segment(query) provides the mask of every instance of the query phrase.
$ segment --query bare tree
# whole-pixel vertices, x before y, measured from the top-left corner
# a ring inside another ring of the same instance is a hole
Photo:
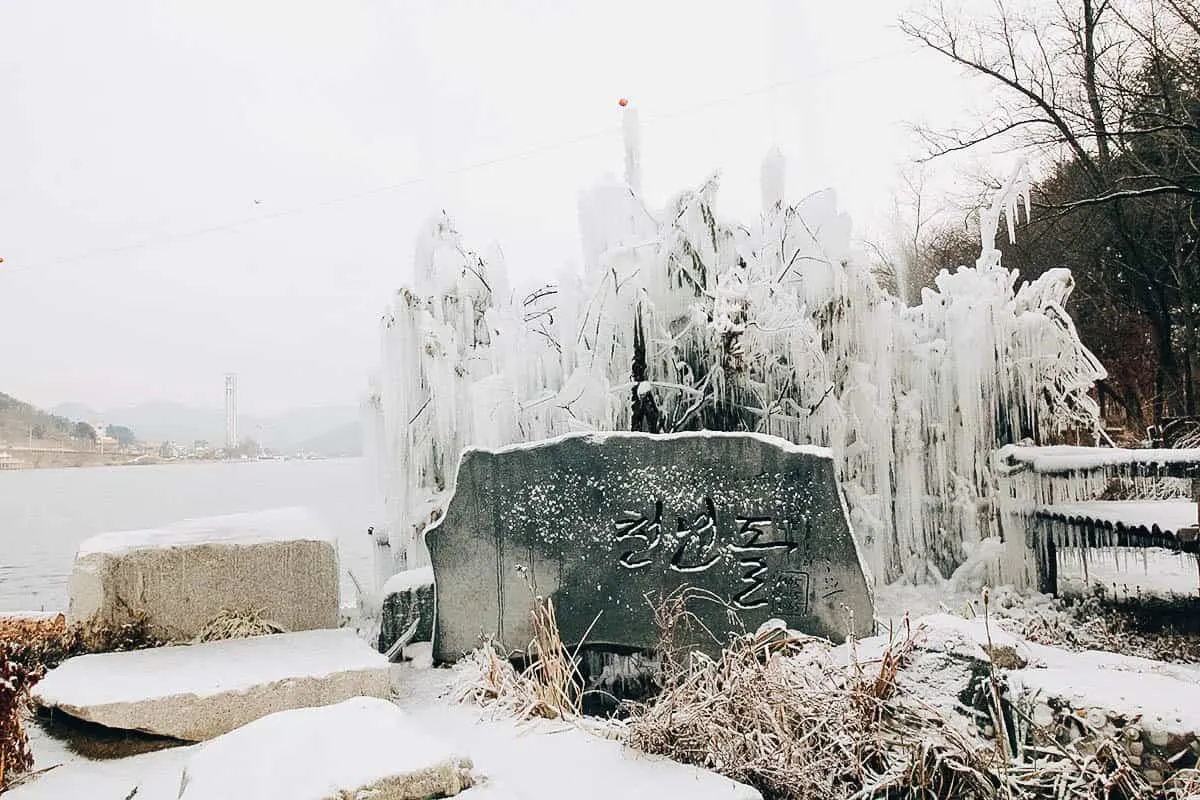
[[[971,17],[942,3],[901,21],[902,31],[982,80],[996,99],[991,111],[972,128],[923,132],[931,158],[1005,138],[1037,152],[1046,171],[1035,192],[1036,212],[1029,225],[1062,244],[1069,238],[1088,237],[1089,245],[1067,255],[1072,269],[1095,271],[1089,293],[1113,309],[1143,317],[1151,332],[1157,364],[1152,403],[1155,421],[1172,412],[1196,413],[1192,362],[1197,324],[1197,258],[1200,241],[1200,107],[1200,13],[1195,0],[1059,0],[1040,9],[1016,11],[997,0],[987,15]]]

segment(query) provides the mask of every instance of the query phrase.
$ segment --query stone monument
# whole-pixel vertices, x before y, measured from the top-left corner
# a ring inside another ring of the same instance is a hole
[[[653,648],[660,640],[652,605],[685,584],[711,594],[711,600],[688,606],[713,637],[692,644],[712,650],[732,632],[752,631],[768,619],[779,618],[795,629],[842,641],[850,630],[860,636],[874,632],[872,599],[863,559],[852,534],[830,451],[757,434],[701,432],[673,434],[609,433],[577,434],[494,450],[467,449],[460,462],[456,487],[444,518],[425,533],[436,582],[435,659],[452,662],[490,636],[509,650],[525,650],[533,637],[531,618],[534,593],[553,598],[563,642],[620,648]]]

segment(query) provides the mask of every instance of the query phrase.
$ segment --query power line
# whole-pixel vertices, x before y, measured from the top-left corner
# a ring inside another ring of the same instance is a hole
[[[0,263],[0,276],[76,262],[166,245],[175,242],[238,229],[259,223],[356,201],[409,188],[442,177],[456,175],[533,157],[550,151],[568,148],[585,142],[621,133],[621,126],[614,125],[574,137],[420,176],[358,192],[200,228],[148,237],[128,244],[93,249],[82,253],[58,257],[6,269]],[[640,118],[640,124],[646,126],[688,115],[699,111],[732,103],[754,96],[764,95],[820,77],[841,72],[911,52],[898,50],[873,55],[834,67],[809,72],[795,78],[693,104],[670,111]]]

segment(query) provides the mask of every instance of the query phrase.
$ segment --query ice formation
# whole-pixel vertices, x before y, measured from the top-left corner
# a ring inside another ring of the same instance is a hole
[[[993,243],[1003,215],[1011,231],[1027,189],[1018,170],[982,218],[982,252],[976,265],[940,274],[915,307],[905,307],[877,284],[867,260],[851,246],[851,220],[838,211],[833,191],[818,192],[793,205],[784,200],[784,157],[774,149],[762,164],[762,216],[751,225],[720,219],[714,211],[718,177],[680,194],[661,212],[648,209],[638,191],[641,171],[636,118],[625,111],[626,180],[610,179],[582,195],[579,206],[583,255],[583,274],[564,271],[554,283],[524,295],[510,288],[503,263],[471,252],[446,216],[435,219],[417,244],[414,287],[400,290],[382,325],[382,364],[370,405],[392,539],[410,568],[428,563],[419,535],[441,493],[451,489],[460,451],[466,445],[499,446],[580,430],[749,430],[834,448],[854,527],[877,580],[921,582],[950,574],[978,542],[1003,532],[996,506],[993,449],[1023,439],[1042,444],[1067,431],[1097,429],[1097,408],[1087,392],[1105,372],[1081,342],[1063,306],[1074,285],[1068,270],[1052,270],[1018,289]],[[996,578],[1023,584],[1030,578],[1023,537],[1012,531]]]

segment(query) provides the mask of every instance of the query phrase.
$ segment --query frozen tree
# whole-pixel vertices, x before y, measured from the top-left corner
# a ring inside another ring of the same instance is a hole
[[[466,249],[447,218],[433,223],[417,247],[415,290],[402,290],[384,321],[382,370],[374,412],[391,525],[405,545],[409,567],[426,561],[419,535],[440,498],[452,488],[457,458],[466,445],[497,446],[582,430],[639,430],[651,433],[708,429],[753,431],[832,448],[855,529],[878,579],[921,581],[947,575],[981,539],[998,534],[988,454],[1000,445],[1026,438],[1042,442],[1066,430],[1095,429],[1097,411],[1087,392],[1103,371],[1079,340],[1062,306],[1071,289],[1070,274],[1057,269],[1018,289],[991,243],[1002,219],[1011,227],[1028,193],[1019,171],[981,221],[983,247],[976,265],[940,274],[919,305],[907,308],[879,286],[866,258],[851,246],[851,223],[828,190],[791,204],[785,200],[783,156],[772,150],[762,166],[762,216],[750,226],[720,219],[714,209],[718,178],[679,194],[661,213],[648,210],[636,190],[641,166],[633,117],[626,116],[626,181],[606,180],[579,200],[584,268],[517,300],[505,286],[504,270]],[[1014,582],[1027,579],[1023,539],[1017,538],[1000,567]]]

